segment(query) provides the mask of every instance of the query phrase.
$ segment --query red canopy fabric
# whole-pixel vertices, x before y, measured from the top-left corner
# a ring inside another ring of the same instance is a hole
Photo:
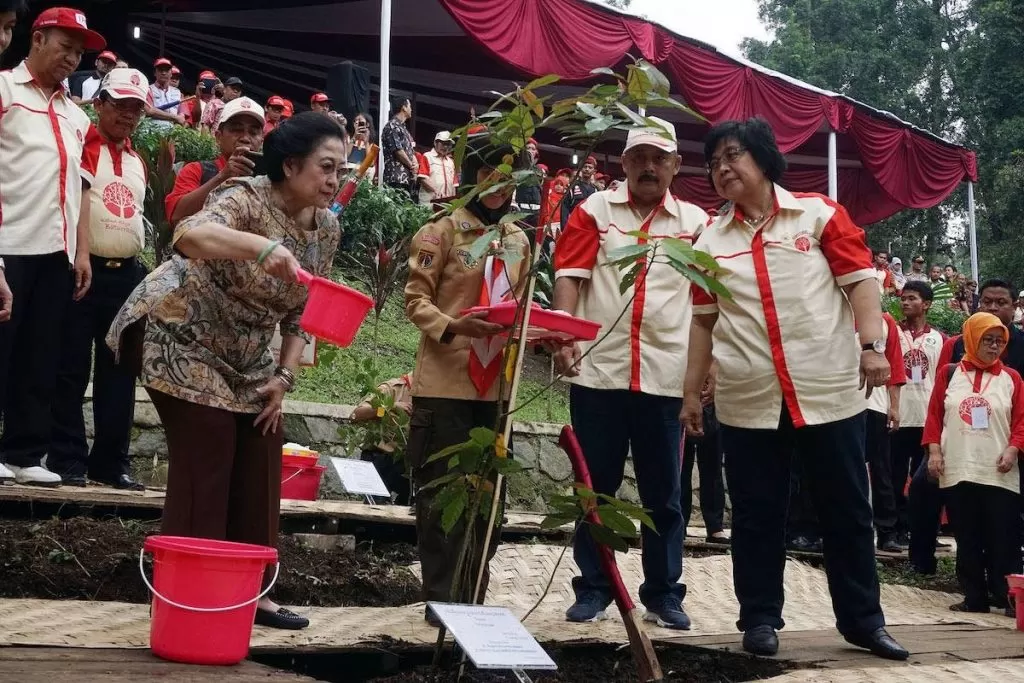
[[[620,64],[626,54],[639,55],[662,68],[686,103],[712,123],[758,115],[770,121],[783,153],[797,153],[826,127],[851,140],[841,157],[860,162],[860,167],[839,169],[839,200],[862,225],[880,220],[904,208],[927,208],[942,202],[963,180],[977,181],[977,164],[974,152],[940,140],[901,121],[836,94],[825,92],[723,55],[712,48],[677,35],[651,23],[576,0],[439,0],[463,30],[486,50],[518,69],[533,76],[555,73],[568,80],[586,80],[594,68]],[[827,192],[827,168],[792,169],[782,182],[793,190]],[[681,177],[675,187],[682,196],[708,208],[720,203],[701,176]]]

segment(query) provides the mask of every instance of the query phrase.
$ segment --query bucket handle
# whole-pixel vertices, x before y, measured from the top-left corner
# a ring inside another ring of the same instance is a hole
[[[301,470],[298,470],[282,481],[282,485],[290,481],[299,475],[305,470],[299,469]]]
[[[144,560],[145,548],[140,549],[139,562],[140,574],[145,585],[152,594],[164,602],[174,607],[188,611],[203,613],[215,613],[231,611],[247,606],[253,603],[257,602],[268,594],[275,584],[278,578],[280,569],[280,562],[275,563],[275,569],[274,574],[269,586],[256,597],[239,604],[225,607],[207,608],[203,608],[184,605],[168,599],[157,591],[147,578],[144,568]]]
[[[315,277],[310,273],[302,268],[298,268],[296,272],[296,276],[298,281],[308,287],[314,282]]]

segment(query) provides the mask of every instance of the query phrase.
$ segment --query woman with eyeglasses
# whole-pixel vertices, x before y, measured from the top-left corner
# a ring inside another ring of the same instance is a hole
[[[1024,447],[1024,383],[1016,371],[1004,365],[999,358],[1009,339],[1009,331],[994,314],[981,312],[971,316],[963,325],[964,357],[959,363],[946,365],[936,375],[921,443],[928,449],[928,471],[943,490],[957,545],[956,571],[966,599],[949,607],[953,611],[989,613],[990,606],[1004,608],[1007,616],[1014,616],[1014,608],[1008,601],[1007,574],[1022,574],[1019,453]]]
[[[875,564],[873,524],[865,462],[866,394],[881,390],[890,380],[875,270],[865,236],[841,205],[819,194],[789,192],[778,184],[787,165],[767,122],[756,118],[719,124],[708,133],[704,149],[709,181],[717,193],[731,204],[698,239],[694,247],[716,258],[721,267],[717,277],[732,296],[719,298],[695,289],[682,418],[688,433],[703,434],[701,390],[714,358],[717,362],[716,406],[729,493],[733,504],[732,555],[744,650],[768,656],[777,653],[784,598],[785,534],[792,457],[801,459],[820,519],[825,563],[838,629],[847,641],[888,659],[906,660],[908,653],[885,631]]]

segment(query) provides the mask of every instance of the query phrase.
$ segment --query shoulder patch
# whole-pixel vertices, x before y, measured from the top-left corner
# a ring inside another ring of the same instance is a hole
[[[421,237],[421,241],[428,243],[439,246],[441,242],[440,243],[440,238],[435,235],[426,234]]]
[[[426,251],[421,251],[418,256],[418,265],[423,268],[431,268],[434,262],[434,253]]]

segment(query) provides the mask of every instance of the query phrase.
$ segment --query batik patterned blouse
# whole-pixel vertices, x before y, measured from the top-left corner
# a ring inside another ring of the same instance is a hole
[[[141,377],[144,386],[190,402],[240,413],[260,413],[264,402],[256,390],[270,379],[276,366],[269,347],[278,323],[283,334],[309,339],[298,325],[309,291],[299,283],[287,283],[266,273],[256,261],[194,260],[176,256],[149,275],[128,298],[108,333],[107,342],[117,355],[123,331],[137,320],[147,319]],[[309,272],[327,277],[341,236],[337,220],[327,209],[317,209],[311,225],[299,226],[272,202],[271,185],[266,177],[230,180],[211,193],[203,210],[179,223],[173,236],[174,244],[193,227],[211,222],[280,241]]]

